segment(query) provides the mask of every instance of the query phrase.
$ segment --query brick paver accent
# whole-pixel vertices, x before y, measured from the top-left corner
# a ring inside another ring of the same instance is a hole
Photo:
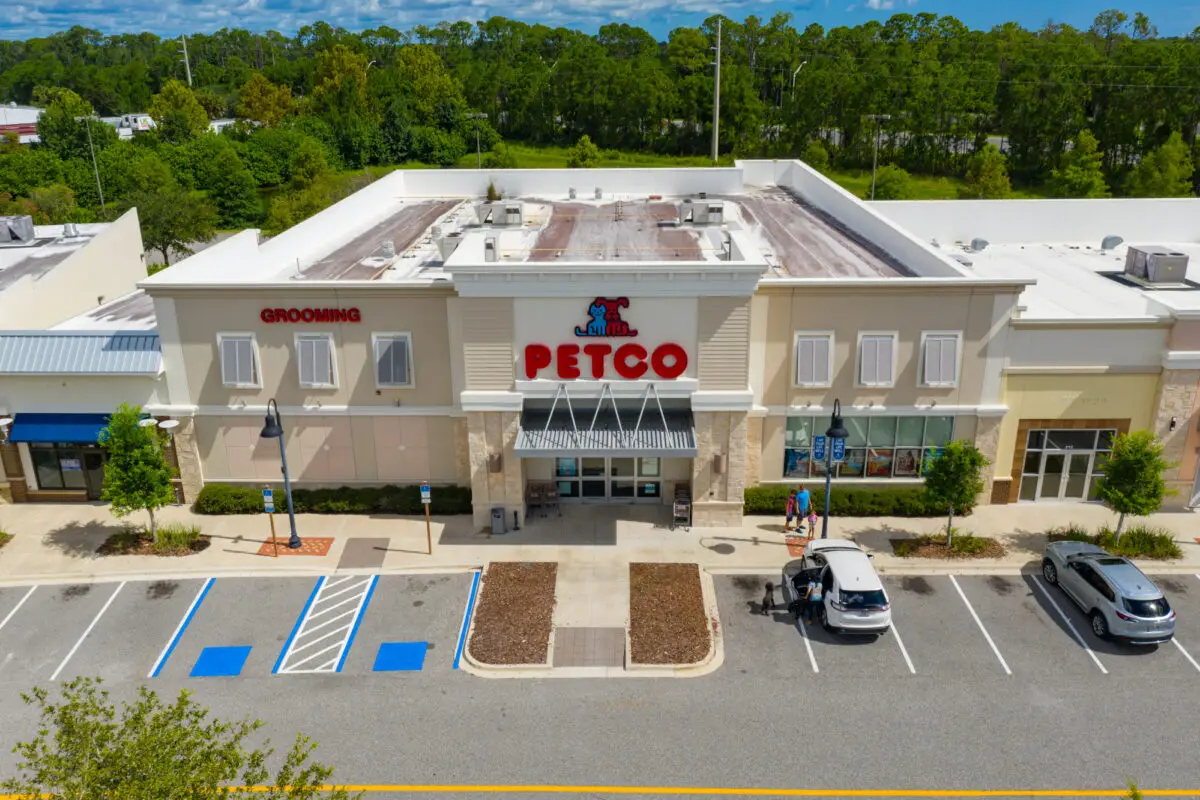
[[[557,627],[555,631],[552,661],[552,667],[624,667],[625,628]]]
[[[280,556],[323,556],[328,555],[335,538],[313,537],[301,537],[302,546],[294,550],[287,547],[289,535],[285,532],[278,536],[278,552]],[[272,540],[268,539],[259,547],[258,556],[274,556],[275,550]]]

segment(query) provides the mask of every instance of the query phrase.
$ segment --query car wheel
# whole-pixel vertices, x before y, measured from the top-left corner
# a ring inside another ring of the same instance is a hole
[[[1093,611],[1090,617],[1090,620],[1093,633],[1100,639],[1107,639],[1109,635],[1109,630],[1107,622],[1103,614],[1098,611]]]
[[[1053,585],[1057,584],[1057,571],[1055,565],[1048,559],[1044,559],[1042,566],[1042,573],[1044,578],[1047,583]]]

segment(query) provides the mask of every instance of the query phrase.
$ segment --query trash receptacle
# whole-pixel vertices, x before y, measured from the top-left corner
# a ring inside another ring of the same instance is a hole
[[[502,534],[506,533],[505,509],[502,507],[494,507],[491,512],[491,534]]]

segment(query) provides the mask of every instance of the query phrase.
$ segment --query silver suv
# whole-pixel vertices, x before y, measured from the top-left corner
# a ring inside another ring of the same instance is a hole
[[[1176,615],[1157,586],[1132,563],[1123,557],[1113,556],[1098,546],[1077,541],[1061,541],[1047,544],[1042,564],[1042,574],[1048,583],[1058,585],[1088,615],[1093,634],[1102,639],[1112,638],[1135,644],[1158,644],[1173,639]]]

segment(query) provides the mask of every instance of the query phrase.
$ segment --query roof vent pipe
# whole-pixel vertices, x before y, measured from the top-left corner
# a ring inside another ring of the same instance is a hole
[[[64,226],[64,237],[71,238],[77,237],[79,235],[77,227],[75,223],[66,223]]]
[[[576,199],[577,195],[576,189],[572,186],[569,190],[569,199],[573,200]]]
[[[1101,250],[1110,250],[1115,248],[1124,242],[1122,237],[1115,235],[1108,235],[1101,241]]]
[[[973,238],[971,241],[971,249],[976,252],[983,251],[990,244],[987,240],[980,238]]]
[[[600,186],[595,188],[594,196],[597,201],[603,198],[603,194]]]
[[[394,240],[384,240],[381,247],[383,257],[388,258],[393,258],[396,254],[396,250]]]

